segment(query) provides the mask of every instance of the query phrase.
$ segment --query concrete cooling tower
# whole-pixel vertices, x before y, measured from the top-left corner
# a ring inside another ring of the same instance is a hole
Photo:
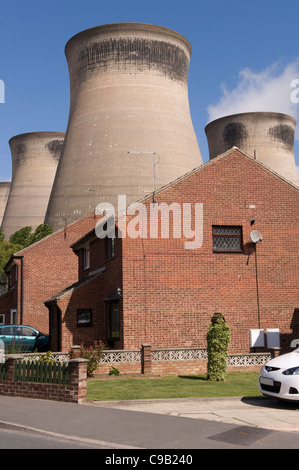
[[[208,142],[210,159],[214,158],[235,146],[254,158],[254,154],[258,160],[280,175],[294,184],[299,185],[299,178],[296,167],[294,151],[294,141],[296,122],[294,118],[284,114],[268,112],[250,112],[222,117],[211,122],[206,126],[205,130]]]
[[[8,198],[10,189],[10,182],[0,182],[0,225],[1,225]]]
[[[58,230],[64,219],[71,221],[93,211],[99,203],[110,202],[117,209],[117,195],[126,195],[128,205],[154,192],[155,182],[157,189],[203,163],[191,120],[188,95],[188,76],[191,48],[189,42],[179,34],[164,27],[135,23],[120,23],[96,27],[82,32],[73,37],[66,45],[65,51],[69,68],[71,101],[64,149],[59,164],[45,221]],[[156,177],[154,182],[154,164]]]
[[[7,240],[16,231],[25,226],[32,226],[33,229],[44,222],[45,215],[56,171],[64,140],[64,133],[52,132],[37,132],[18,135],[10,139],[9,143],[11,151],[12,161],[12,178],[10,191],[2,223],[2,228]]]

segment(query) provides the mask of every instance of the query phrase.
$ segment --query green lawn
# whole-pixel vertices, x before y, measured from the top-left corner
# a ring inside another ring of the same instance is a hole
[[[88,380],[87,385],[87,399],[104,401],[115,400],[122,400],[172,398],[193,398],[216,397],[228,397],[261,396],[258,387],[258,373],[251,372],[249,373],[231,373],[227,374],[226,380],[221,382],[215,382],[207,380],[205,374],[185,376],[170,376],[159,378],[124,378],[120,377],[113,379]]]

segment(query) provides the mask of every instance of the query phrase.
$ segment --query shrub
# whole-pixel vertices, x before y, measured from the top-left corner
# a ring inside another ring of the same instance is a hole
[[[212,318],[207,334],[208,359],[207,374],[207,378],[211,380],[220,381],[225,379],[226,372],[227,358],[227,351],[230,339],[230,329],[221,313],[215,313]]]
[[[120,372],[118,368],[114,367],[113,367],[109,370],[109,374],[107,375],[113,375],[117,376],[120,375]]]
[[[100,341],[95,341],[92,345],[86,348],[85,348],[83,344],[80,347],[80,357],[88,360],[87,367],[87,373],[88,377],[92,377],[97,369],[102,358],[103,354],[103,343]]]
[[[52,364],[56,363],[56,359],[54,357],[53,359],[52,353],[53,352],[49,351],[44,355],[39,357],[39,362],[42,363],[52,363]]]

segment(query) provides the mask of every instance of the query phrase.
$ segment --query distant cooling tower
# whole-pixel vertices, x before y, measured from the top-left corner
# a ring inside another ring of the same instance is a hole
[[[7,202],[9,194],[11,182],[0,182],[0,225],[1,225]]]
[[[223,117],[209,123],[205,129],[207,137],[209,149],[210,159],[214,158],[234,146],[254,157],[255,153],[257,159],[270,168],[294,184],[299,185],[299,178],[296,168],[294,152],[294,139],[296,123],[295,119],[287,115],[278,113],[266,112],[250,112]]]
[[[65,51],[69,67],[71,94],[69,118],[64,150],[60,160],[45,221],[58,229],[65,219],[71,221],[93,211],[99,203],[110,202],[117,210],[117,194],[126,195],[128,205],[154,192],[155,185],[159,188],[203,163],[191,120],[188,95],[188,75],[191,47],[188,41],[178,33],[163,27],[136,23],[120,23],[96,27],[82,32],[70,39],[66,46]],[[154,182],[154,164],[156,177]]]
[[[33,229],[44,222],[46,211],[54,179],[64,140],[64,133],[50,132],[37,132],[14,136],[9,142],[12,159],[12,178],[10,191],[5,212],[3,217],[2,226],[6,239],[9,239],[10,235],[24,226],[32,226]]]

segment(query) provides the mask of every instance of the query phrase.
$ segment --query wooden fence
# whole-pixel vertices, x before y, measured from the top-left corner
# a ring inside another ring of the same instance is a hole
[[[5,380],[6,376],[7,366],[6,367],[6,362],[4,363],[0,363],[0,380]]]
[[[66,363],[35,361],[28,361],[20,360],[14,362],[14,381],[31,382],[53,384],[66,385],[70,384],[70,363]]]
[[[87,360],[80,358],[69,360],[67,364],[61,363],[54,364],[41,361],[25,361],[20,356],[10,355],[6,359],[5,364],[0,363],[0,395],[25,397],[30,398],[54,400],[76,403],[83,403],[86,399],[87,369]]]

